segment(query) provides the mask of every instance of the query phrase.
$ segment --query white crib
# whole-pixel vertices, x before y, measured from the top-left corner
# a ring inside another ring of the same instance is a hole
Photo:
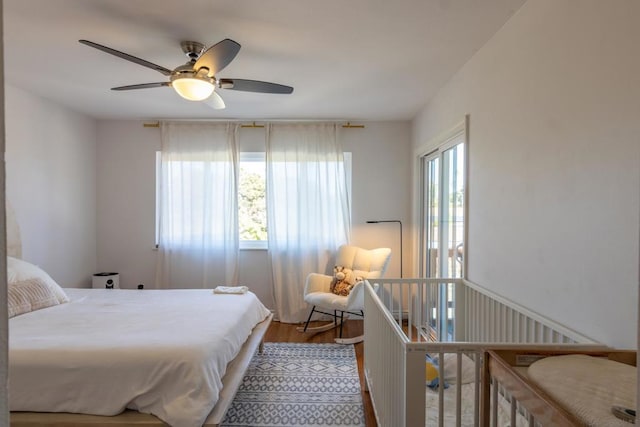
[[[491,392],[490,381],[481,381],[488,367],[483,364],[485,351],[489,348],[523,348],[534,345],[538,349],[601,350],[605,347],[578,333],[555,323],[463,279],[377,279],[374,286],[367,282],[365,286],[365,318],[364,374],[378,424],[382,427],[421,426],[536,425],[526,414],[519,413],[506,394]],[[436,392],[427,388],[425,382],[425,360],[427,353],[439,359],[439,379],[452,382],[448,388],[438,387]],[[501,400],[500,404],[491,404],[492,396]]]

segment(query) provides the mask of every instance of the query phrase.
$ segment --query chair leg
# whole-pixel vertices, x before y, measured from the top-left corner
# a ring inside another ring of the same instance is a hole
[[[313,314],[315,310],[315,306],[313,306],[311,311],[309,315],[303,330],[303,332],[306,332],[307,329],[311,319],[312,315]]]
[[[342,338],[343,324],[343,319],[344,311],[341,311],[340,318],[340,327],[339,338]]]
[[[336,339],[334,341],[338,344],[345,344],[347,345],[352,344],[356,344],[364,341],[364,335],[356,336],[358,337],[346,338],[342,338],[342,321],[344,312],[341,312],[341,322],[340,333],[339,338],[334,338]],[[364,311],[360,309],[360,313],[364,318]],[[350,315],[351,314],[357,315],[357,313],[351,313],[350,311]]]
[[[337,315],[337,310],[334,310],[334,317],[333,315],[334,324],[337,325],[337,320],[338,316]]]

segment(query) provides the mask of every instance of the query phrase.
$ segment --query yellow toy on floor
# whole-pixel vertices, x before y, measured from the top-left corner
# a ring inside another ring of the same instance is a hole
[[[440,386],[439,369],[437,358],[433,358],[427,354],[426,359],[425,373],[426,385],[433,390],[435,390]],[[448,388],[448,384],[443,381],[444,388]]]

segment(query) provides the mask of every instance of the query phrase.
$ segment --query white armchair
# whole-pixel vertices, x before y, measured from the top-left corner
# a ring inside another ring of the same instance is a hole
[[[339,338],[335,342],[348,343],[361,342],[362,336],[349,339],[342,339],[342,327],[344,319],[344,313],[360,316],[364,316],[364,282],[356,283],[347,296],[338,295],[331,292],[331,284],[333,277],[324,274],[310,273],[306,280],[304,292],[304,301],[313,306],[304,327],[297,328],[302,332],[318,332],[328,330],[340,326]],[[391,256],[391,251],[388,247],[368,250],[348,245],[343,245],[338,249],[335,264],[351,269],[356,277],[360,276],[366,279],[373,279],[380,278],[384,275]],[[309,328],[309,324],[314,313],[320,313],[334,317],[333,322],[317,327]]]

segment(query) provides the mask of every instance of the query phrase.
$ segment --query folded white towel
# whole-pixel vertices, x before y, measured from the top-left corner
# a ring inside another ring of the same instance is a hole
[[[218,287],[214,288],[213,292],[217,294],[242,294],[246,293],[249,290],[247,286],[216,286]]]

